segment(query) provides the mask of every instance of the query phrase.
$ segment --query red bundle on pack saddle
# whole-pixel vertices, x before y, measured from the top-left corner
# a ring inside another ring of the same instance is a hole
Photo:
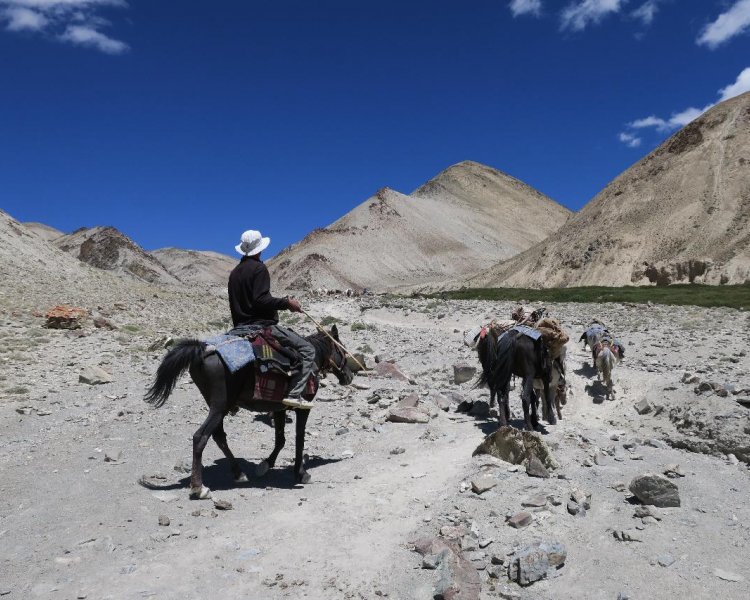
[[[261,401],[280,402],[285,398],[290,377],[299,367],[299,359],[295,351],[283,347],[271,334],[270,329],[264,329],[250,339],[255,355],[255,386],[252,400]],[[318,391],[318,376],[311,376],[308,380],[302,398],[306,400],[312,400]]]

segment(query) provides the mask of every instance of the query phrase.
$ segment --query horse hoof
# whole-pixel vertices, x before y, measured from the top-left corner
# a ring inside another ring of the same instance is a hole
[[[256,477],[262,477],[270,470],[270,466],[267,461],[264,460],[255,467],[255,473]]]
[[[499,411],[495,408],[490,408],[489,413],[489,417],[492,418],[498,418],[499,416]]]
[[[249,480],[247,476],[244,472],[239,474],[239,475],[235,477],[235,482],[238,483],[245,483],[249,481]]]
[[[311,477],[309,473],[305,472],[301,477],[297,477],[297,482],[301,484],[307,484],[311,482]]]
[[[190,498],[202,500],[203,499],[211,499],[211,491],[206,485],[202,485],[199,487],[192,487],[190,491]]]

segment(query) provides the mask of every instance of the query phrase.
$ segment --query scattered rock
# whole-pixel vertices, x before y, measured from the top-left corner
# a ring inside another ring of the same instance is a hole
[[[676,562],[676,558],[669,554],[658,556],[657,561],[659,565],[666,568],[670,566]]]
[[[116,463],[120,461],[122,456],[122,449],[112,448],[104,451],[104,462]]]
[[[474,493],[482,495],[481,494],[493,488],[498,484],[498,480],[491,476],[484,475],[474,478],[471,482],[471,486]]]
[[[396,447],[392,449],[388,452],[392,455],[399,455],[404,453],[405,452],[405,448],[401,447]]]
[[[408,383],[409,379],[396,364],[389,362],[380,362],[376,364],[375,369],[376,374],[380,376]]]
[[[567,509],[568,513],[574,516],[586,516],[586,510],[579,504],[572,500],[567,503]]]
[[[95,327],[99,329],[112,330],[116,330],[118,329],[110,320],[102,316],[98,316],[93,319],[93,323]]]
[[[213,502],[215,508],[219,510],[232,510],[233,508],[232,504],[229,502],[225,500],[214,499]]]
[[[471,381],[474,377],[476,373],[476,367],[468,364],[463,363],[461,364],[455,364],[453,367],[453,378],[455,384],[460,384],[465,383]]]
[[[79,375],[79,382],[90,385],[97,385],[110,383],[114,381],[112,376],[104,370],[97,366],[93,366],[84,367],[82,371]]]
[[[626,542],[642,542],[642,538],[641,538],[639,533],[634,530],[615,530],[613,533],[614,537],[619,541]]]
[[[168,516],[164,515],[160,515],[158,518],[158,524],[161,526],[169,526],[170,524],[170,520]]]
[[[725,581],[734,582],[739,582],[744,581],[744,577],[741,575],[726,571],[718,568],[714,570],[714,575],[719,578]]]
[[[537,496],[529,497],[522,501],[522,506],[532,508],[544,508],[547,504],[547,498],[541,494]]]
[[[652,412],[653,408],[649,400],[645,398],[635,404],[634,406],[639,415],[643,415]]]
[[[555,541],[541,541],[524,547],[518,550],[510,557],[508,567],[508,578],[522,586],[526,586],[543,579],[554,576],[555,572],[564,566],[567,554],[565,547],[562,543]]]
[[[685,477],[686,474],[678,464],[668,464],[664,471],[664,475],[672,479]]]
[[[163,336],[152,342],[148,347],[148,351],[152,351],[152,352],[169,348],[171,346],[174,344],[174,339],[169,336]]]
[[[545,478],[549,478],[550,476],[549,472],[541,461],[536,455],[531,454],[526,462],[526,471],[528,475],[532,477]]]
[[[400,408],[397,407],[390,409],[387,418],[388,421],[396,423],[428,423],[430,419],[429,415],[425,412],[418,408]]]
[[[514,528],[518,529],[523,528],[529,525],[533,520],[533,516],[530,512],[523,511],[514,515],[508,519],[508,525]]]
[[[680,502],[679,491],[676,485],[671,481],[662,475],[651,473],[647,473],[636,477],[632,480],[629,486],[629,490],[644,504],[650,504],[659,507],[680,507]]]
[[[449,411],[451,405],[451,401],[445,395],[438,393],[431,396],[433,402],[437,408],[443,411]]]

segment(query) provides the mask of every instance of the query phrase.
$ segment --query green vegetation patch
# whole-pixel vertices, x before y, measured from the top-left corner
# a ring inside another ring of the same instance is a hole
[[[435,294],[428,297],[450,299],[504,301],[598,303],[606,302],[631,303],[646,303],[651,302],[657,304],[709,307],[727,307],[745,310],[750,309],[750,283],[739,285],[714,286],[691,284],[677,284],[668,286],[582,287],[542,289],[507,288],[481,288],[465,289]]]

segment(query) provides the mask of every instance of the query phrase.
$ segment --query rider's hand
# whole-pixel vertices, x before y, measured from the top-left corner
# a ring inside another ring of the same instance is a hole
[[[289,305],[289,310],[292,312],[302,312],[302,309],[301,305],[297,299],[293,297],[289,297],[288,299]]]

